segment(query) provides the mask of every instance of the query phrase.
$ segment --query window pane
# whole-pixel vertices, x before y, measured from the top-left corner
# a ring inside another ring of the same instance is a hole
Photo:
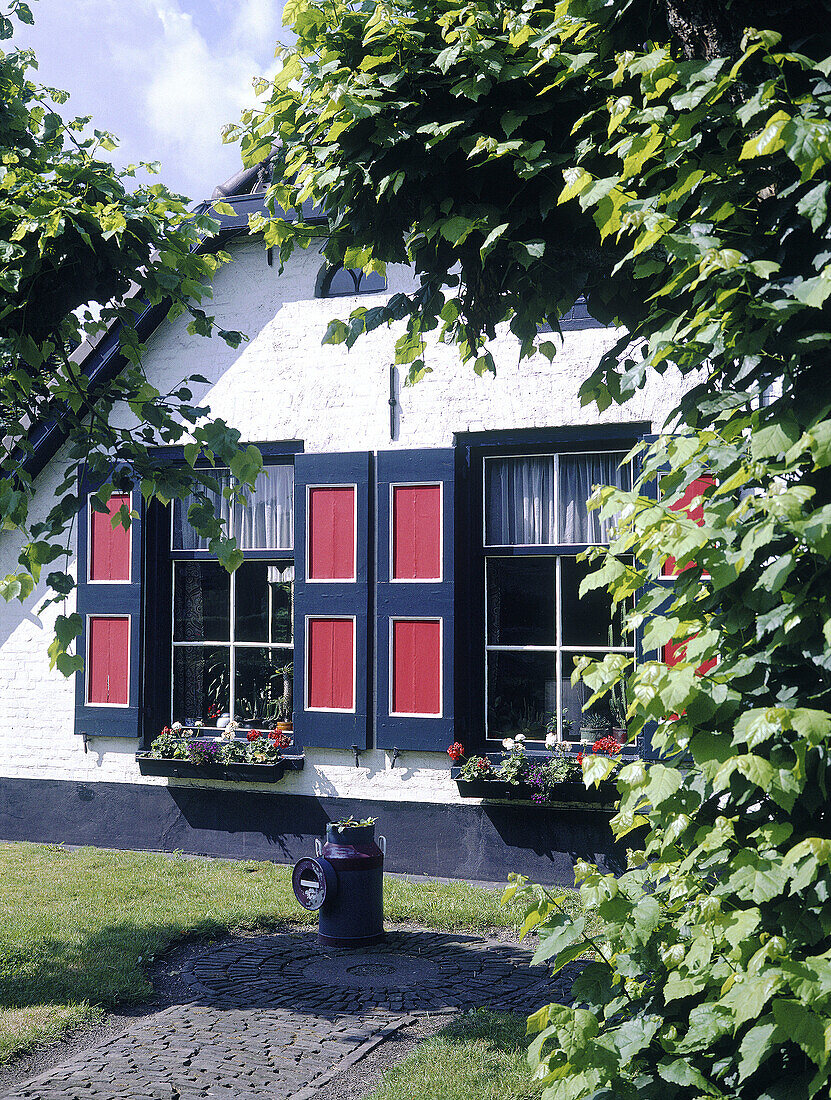
[[[554,456],[496,459],[485,460],[485,480],[486,541],[488,545],[550,545],[556,542],[554,491]]]
[[[187,520],[188,511],[191,505],[196,502],[195,496],[191,494],[182,500],[177,499],[173,501],[173,528],[172,549],[177,550],[208,550],[208,540],[201,538]],[[216,513],[226,524],[226,531],[230,514],[230,505],[223,495],[206,488],[203,492],[213,504]],[[230,474],[226,472],[213,474],[221,489],[230,485]]]
[[[575,558],[563,557],[561,563],[562,645],[619,646],[626,644],[623,637],[622,622],[623,613],[620,604],[613,616],[611,606],[611,600],[605,588],[592,590],[583,597],[579,598],[579,589],[582,579],[597,568],[592,562],[577,562]]]
[[[230,636],[230,576],[224,568],[215,562],[174,562],[174,641],[227,641]]]
[[[200,718],[206,725],[215,725],[219,714],[229,713],[230,651],[228,647],[177,647],[173,651],[173,720],[189,724]]]
[[[290,649],[262,648],[235,648],[235,717],[241,721],[262,722],[278,717],[278,702],[286,693],[284,674],[278,671],[291,664],[292,654]],[[287,694],[289,716],[291,703],[291,689],[289,685]],[[289,684],[292,679],[288,674]]]
[[[281,563],[253,562],[244,562],[234,574],[235,596],[235,640],[245,642],[290,642],[292,637],[291,613],[292,609],[293,565],[290,561]]]
[[[607,695],[593,704],[590,710],[585,709],[586,700],[593,694],[581,680],[572,688],[571,677],[577,655],[562,654],[562,698],[563,712],[562,735],[565,740],[580,740],[594,742],[597,738],[612,734],[620,737],[620,732],[625,726],[625,705],[622,687],[617,687],[613,695]],[[598,654],[598,659],[602,659],[602,654]]]
[[[555,645],[555,558],[488,558],[487,566],[488,645]]]
[[[289,550],[293,548],[293,520],[294,492],[293,465],[286,464],[265,467],[257,477],[254,490],[245,504],[238,502],[234,503],[234,533],[239,549],[278,549]]]
[[[617,469],[624,456],[622,452],[611,454],[581,454],[560,456],[559,503],[559,543],[564,544],[608,542],[614,519],[601,520],[599,510],[588,511],[586,505],[595,485],[611,485],[629,489],[631,484],[630,468]]]
[[[553,653],[525,653],[488,651],[487,658],[488,699],[487,731],[490,738],[506,738],[520,732],[533,739],[544,739],[546,732],[546,723],[556,712],[556,687],[555,672],[556,658]]]

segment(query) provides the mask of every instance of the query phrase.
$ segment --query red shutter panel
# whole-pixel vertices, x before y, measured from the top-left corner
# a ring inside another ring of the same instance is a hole
[[[441,580],[442,525],[441,520],[441,485],[392,485],[392,549],[393,567],[392,580]]]
[[[125,616],[111,617],[89,616],[87,620],[88,639],[87,656],[87,704],[97,706],[129,706],[130,618]]]
[[[308,579],[314,581],[355,580],[355,525],[356,513],[355,488],[351,486],[316,486],[308,489]]]
[[[111,497],[108,503],[108,512],[102,513],[89,509],[90,522],[89,531],[89,581],[94,582],[129,582],[131,558],[130,531],[119,525],[113,528],[112,517],[124,506],[130,509],[130,498],[128,494],[116,494]]]
[[[308,618],[307,623],[307,709],[350,711],[355,710],[355,660],[354,648],[355,634],[353,619],[323,618]]]
[[[442,708],[441,659],[442,625],[440,620],[392,620],[392,687],[391,714],[410,716],[439,716]]]

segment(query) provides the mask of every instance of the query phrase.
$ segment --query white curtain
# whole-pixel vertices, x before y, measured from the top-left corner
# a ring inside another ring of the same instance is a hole
[[[246,504],[235,503],[234,512],[234,533],[239,549],[283,549],[288,550],[293,548],[293,512],[294,502],[293,479],[293,467],[289,465],[267,466],[257,477],[254,493],[250,494]]]
[[[486,540],[489,545],[550,545],[556,543],[556,521],[554,499],[554,456],[504,458],[486,460]]]
[[[624,454],[614,454],[560,455],[559,538],[560,544],[607,543],[616,518],[601,519],[599,510],[588,511],[586,504],[596,485],[610,485],[630,489],[629,468],[617,469]]]
[[[598,511],[588,511],[586,505],[595,485],[612,485],[630,489],[629,469],[617,469],[624,453],[612,454],[563,454],[559,456],[559,483],[555,506],[555,456],[522,457],[486,460],[485,508],[487,545],[546,545],[608,542],[614,519],[601,520]]]
[[[274,549],[289,550],[293,548],[293,467],[289,465],[278,465],[265,468],[257,477],[255,488],[244,505],[237,501],[233,507],[233,523],[229,531],[235,536],[239,549]],[[208,550],[208,540],[200,537],[187,520],[188,508],[196,501],[193,496],[173,502],[173,549],[194,550]],[[231,511],[231,506],[223,494],[206,490],[208,497],[213,500],[218,516],[227,524]],[[215,474],[221,490],[231,485],[231,476],[228,472]]]
[[[208,550],[208,539],[200,537],[188,521],[187,517],[190,506],[196,502],[196,497],[191,494],[181,500],[173,500],[173,550]],[[223,495],[206,488],[204,491],[206,495],[214,504],[215,511],[227,525],[230,515],[230,505]],[[230,484],[230,473],[215,473],[215,478],[221,490]]]

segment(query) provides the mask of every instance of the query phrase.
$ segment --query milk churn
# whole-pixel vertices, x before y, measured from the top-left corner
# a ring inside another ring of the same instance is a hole
[[[345,825],[329,823],[327,827],[325,842],[316,839],[316,858],[304,857],[294,867],[292,881],[295,895],[304,909],[319,910],[318,940],[321,944],[340,947],[357,947],[371,944],[383,940],[383,869],[386,841],[381,835],[375,842],[375,824]]]

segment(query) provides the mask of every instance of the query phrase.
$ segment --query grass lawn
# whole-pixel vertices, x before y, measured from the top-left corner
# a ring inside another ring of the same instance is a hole
[[[149,853],[113,852],[90,848],[73,851],[56,845],[0,844],[0,1063],[71,1027],[92,1021],[106,1008],[147,997],[152,992],[143,967],[175,942],[190,937],[215,937],[235,930],[268,931],[286,924],[314,924],[317,917],[298,906],[291,889],[291,868],[268,863],[193,859]],[[385,881],[385,916],[389,922],[410,922],[439,930],[485,932],[501,928],[516,929],[518,911],[500,907],[498,892],[458,883],[410,883],[388,877]],[[580,908],[576,893],[570,892],[575,909]]]
[[[388,1072],[367,1100],[472,1100],[529,1100],[540,1095],[541,1086],[531,1081],[531,1072],[526,1061],[525,1021],[520,1017],[478,1009],[455,1020],[434,1037],[425,1041],[399,1065]]]

